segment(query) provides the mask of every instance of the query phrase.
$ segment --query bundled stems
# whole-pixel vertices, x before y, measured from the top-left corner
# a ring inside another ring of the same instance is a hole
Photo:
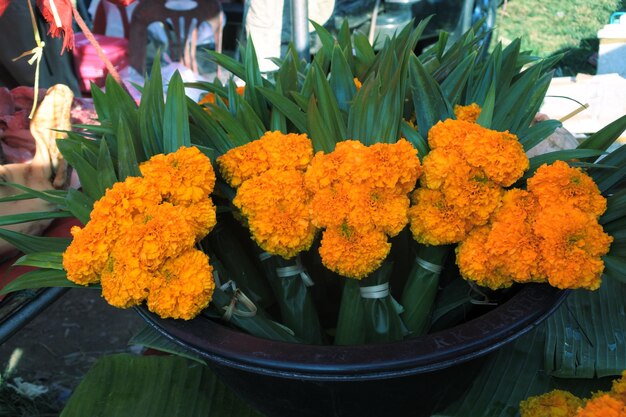
[[[323,344],[323,335],[316,308],[310,294],[309,289],[314,283],[302,264],[299,255],[292,259],[286,260],[279,256],[269,254],[258,249],[261,263],[280,308],[283,323],[294,332],[297,337],[310,344]]]
[[[400,340],[405,336],[406,329],[399,315],[402,311],[402,307],[390,295],[389,280],[394,264],[390,262],[385,262],[382,266],[370,275],[360,281],[346,279],[343,291],[335,340],[335,345],[348,345]]]
[[[414,263],[410,272],[402,294],[401,303],[405,309],[401,317],[409,332],[410,336],[418,336],[426,333],[430,324],[432,307],[434,303],[438,288],[440,275],[445,261],[452,249],[448,246],[429,246],[418,244]]]

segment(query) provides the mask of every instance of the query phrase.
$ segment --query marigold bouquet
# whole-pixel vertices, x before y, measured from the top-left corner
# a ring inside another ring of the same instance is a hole
[[[92,88],[99,124],[77,126],[58,147],[77,172],[83,189],[51,194],[26,190],[19,198],[45,198],[60,208],[39,217],[76,217],[85,226],[73,228],[71,242],[0,233],[27,254],[18,263],[44,268],[18,278],[5,292],[37,286],[99,286],[107,302],[121,308],[143,305],[163,318],[191,319],[201,313],[262,337],[292,342],[350,344],[398,340],[423,334],[442,325],[432,313],[438,306],[449,312],[469,304],[488,304],[522,283],[546,283],[562,289],[598,289],[603,274],[623,280],[626,261],[624,226],[626,148],[605,155],[605,151],[626,127],[626,116],[585,140],[577,149],[556,151],[529,159],[525,154],[561,125],[557,120],[534,121],[550,81],[552,60],[538,60],[520,51],[520,42],[495,47],[485,60],[479,37],[470,32],[452,44],[444,33],[438,43],[418,56],[414,51],[426,21],[391,38],[378,54],[359,33],[351,37],[346,25],[336,40],[323,27],[316,27],[323,46],[311,64],[300,61],[292,47],[271,78],[261,76],[251,42],[242,52],[242,61],[212,53],[213,59],[246,83],[238,88],[234,81],[193,84],[208,92],[199,105],[185,97],[181,78],[174,75],[164,101],[158,61],[138,105],[111,79],[105,92]],[[469,295],[462,304],[447,298],[448,288],[463,286]],[[12,221],[28,221],[25,215]]]

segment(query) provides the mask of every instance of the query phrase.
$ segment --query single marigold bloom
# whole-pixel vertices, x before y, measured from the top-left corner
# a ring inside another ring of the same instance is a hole
[[[88,223],[89,227],[82,228],[75,226],[71,228],[71,232],[73,239],[71,243],[63,254],[63,266],[67,273],[67,278],[74,283],[81,285],[87,285],[96,283],[100,281],[100,274],[106,263],[113,244],[111,236],[107,234],[105,228],[92,225]]]
[[[456,249],[456,262],[459,267],[459,271],[465,279],[473,281],[481,286],[494,289],[510,287],[513,283],[511,277],[506,274],[501,273],[493,264],[493,260],[486,248],[490,232],[489,226],[475,227],[462,242],[460,242]]]
[[[554,390],[542,395],[528,398],[520,403],[520,413],[521,417],[573,417],[576,413],[583,403],[581,399],[566,391],[560,390]]]
[[[107,189],[104,196],[95,202],[90,217],[90,223],[98,223],[106,225],[106,232],[110,239],[115,240],[119,235],[123,234],[126,229],[134,224],[137,217],[142,217],[147,207],[151,207],[162,202],[162,197],[158,189],[151,184],[148,184],[142,177],[128,177],[122,182],[117,182],[109,189]]]
[[[415,188],[416,182],[422,172],[421,164],[417,155],[417,151],[410,142],[403,138],[394,143],[390,144],[384,143],[376,143],[368,148],[366,165],[369,165],[370,173],[369,181],[374,187],[395,189],[399,193],[406,194]]]
[[[116,246],[124,249],[129,255],[137,258],[144,269],[152,271],[161,266],[166,259],[179,256],[183,252],[194,245],[196,238],[195,230],[185,217],[187,211],[183,207],[175,206],[169,203],[164,203],[160,205],[148,208],[143,222],[135,225],[116,241]]]
[[[191,225],[197,240],[199,240],[206,236],[213,228],[217,224],[216,213],[216,209],[213,203],[209,198],[204,201],[202,201],[189,206],[177,206],[182,212],[182,218]]]
[[[413,205],[409,210],[409,217],[411,224],[411,230],[414,238],[417,242],[428,245],[441,245],[455,243],[459,242],[466,236],[470,226],[464,218],[460,217],[453,207],[447,204],[444,194],[438,190],[432,190],[424,188],[418,188],[413,194]]]
[[[435,190],[442,189],[448,178],[463,177],[468,177],[472,169],[470,165],[466,163],[460,152],[451,149],[443,148],[438,148],[430,151],[423,159],[423,173],[420,178],[420,184],[424,187]]]
[[[520,178],[529,167],[529,161],[522,146],[519,142],[516,136],[507,132],[500,132],[484,128],[480,131],[475,131],[468,135],[462,143],[463,154],[469,164],[475,167],[481,168],[489,178],[500,185],[507,187],[511,185]]]
[[[462,143],[464,142],[467,136],[477,132],[479,134],[486,129],[476,124],[461,120],[448,119],[444,121],[440,121],[433,126],[428,133],[428,142],[431,150],[441,148],[455,149],[460,152]]]
[[[578,410],[578,412],[573,416],[578,417],[626,417],[626,404],[622,401],[607,394],[604,394],[587,401],[584,407]]]
[[[153,274],[143,268],[139,259],[135,256],[127,251],[128,248],[123,245],[116,245],[105,266],[102,271],[100,284],[102,288],[102,294],[106,301],[111,305],[118,308],[127,308],[141,304],[146,298],[148,294],[148,286]]]
[[[271,169],[256,177],[246,180],[238,189],[233,202],[247,219],[253,239],[266,251],[272,254],[276,254],[288,259],[311,246],[316,233],[316,229],[312,222],[310,208],[311,194],[304,188],[304,173],[295,169],[282,171]]]
[[[174,204],[188,205],[206,200],[213,190],[215,182],[215,174],[210,160],[195,147],[182,147],[174,153],[156,155],[139,166],[145,181],[155,188],[159,190],[164,199]]]
[[[362,233],[358,230],[347,227],[327,228],[323,233],[319,251],[324,265],[329,269],[343,276],[356,279],[361,279],[380,267],[390,250],[391,245],[383,232],[375,231]]]
[[[481,113],[481,109],[479,105],[475,103],[470,104],[465,106],[459,105],[454,105],[454,112],[456,119],[461,120],[472,123],[476,123],[477,120]]]
[[[349,196],[351,203],[350,208],[344,218],[347,224],[363,233],[375,230],[382,231],[390,237],[397,235],[408,224],[408,213],[410,202],[409,198],[404,194],[398,194],[387,189],[369,189],[365,187],[352,187]]]
[[[207,256],[203,252],[193,249],[189,249],[176,258],[170,259],[164,263],[162,267],[156,271],[149,284],[147,301],[148,309],[163,318],[169,318],[189,320],[201,312],[210,302],[215,286],[212,273],[213,269]]]
[[[532,195],[524,190],[513,189],[506,192],[502,200],[502,205],[494,214],[491,220],[489,237],[486,242],[485,247],[489,254],[492,269],[497,270],[500,274],[508,276],[516,282],[542,281],[542,269],[540,269],[539,240],[533,233],[532,226],[537,206],[536,201]]]
[[[453,207],[457,215],[465,220],[469,225],[484,225],[500,203],[503,191],[501,187],[486,177],[484,173],[479,169],[473,168],[469,170],[459,170],[459,175],[455,175],[448,177],[441,189],[448,206]]]
[[[541,205],[554,204],[559,205],[570,204],[597,217],[601,216],[606,209],[606,200],[601,194],[597,186],[591,177],[584,173],[582,169],[569,166],[566,162],[561,161],[557,161],[550,165],[545,164],[538,168],[533,177],[528,180],[527,185],[527,189],[537,197]]]
[[[594,216],[571,206],[545,206],[536,216],[533,232],[541,239],[540,248],[542,259],[541,263],[550,284],[559,288],[584,288],[594,290],[599,288],[604,265],[601,257],[607,253],[613,238],[605,233]]]
[[[284,134],[278,131],[264,133],[262,137],[247,144],[230,150],[216,159],[223,178],[233,187],[237,187],[247,179],[257,176],[270,169],[285,170],[293,169],[305,171],[313,156],[313,148],[310,139],[304,134]]]
[[[353,80],[356,88],[358,91],[362,86],[362,84],[360,80],[356,77],[355,76]]]

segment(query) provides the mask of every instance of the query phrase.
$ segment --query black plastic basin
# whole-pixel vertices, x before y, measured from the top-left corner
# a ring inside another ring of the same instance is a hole
[[[143,307],[137,310],[148,322],[164,335],[204,357],[222,381],[268,417],[380,417],[429,416],[437,406],[454,398],[467,389],[467,382],[478,371],[488,354],[532,329],[552,313],[565,298],[566,292],[544,285],[528,284],[507,301],[484,315],[444,331],[399,342],[349,346],[319,346],[283,343],[258,338],[231,329],[204,317],[188,321],[162,320]]]

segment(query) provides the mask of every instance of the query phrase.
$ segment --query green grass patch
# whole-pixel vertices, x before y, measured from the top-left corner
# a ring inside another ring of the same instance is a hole
[[[500,7],[497,18],[495,36],[505,44],[518,37],[522,37],[522,50],[529,50],[541,57],[547,57],[560,52],[568,52],[559,65],[558,75],[574,75],[578,73],[595,73],[594,55],[598,50],[597,31],[609,22],[611,14],[626,7],[626,0],[574,0],[570,1],[554,0],[509,0]]]

